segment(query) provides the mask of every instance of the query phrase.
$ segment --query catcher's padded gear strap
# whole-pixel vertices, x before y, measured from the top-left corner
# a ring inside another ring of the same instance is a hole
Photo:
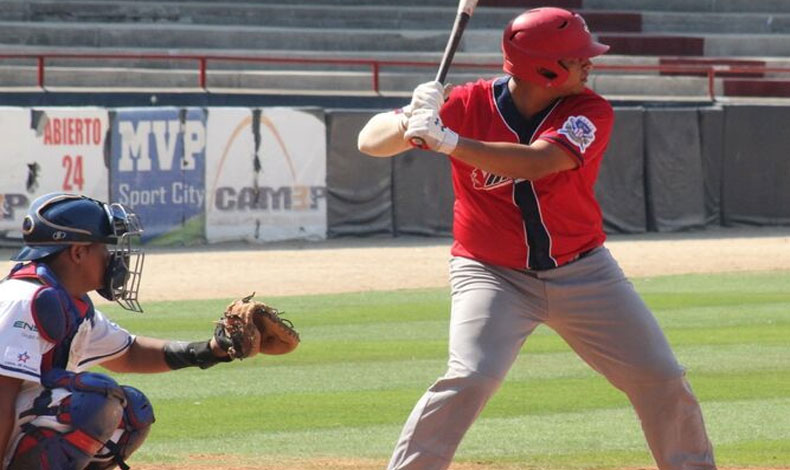
[[[151,404],[147,397],[139,390],[130,386],[123,385],[122,388],[125,394],[127,401],[120,427],[121,432],[119,436],[114,435],[104,444],[104,448],[94,455],[94,459],[84,470],[107,470],[119,467],[123,470],[131,469],[125,461],[143,444],[149,433],[151,425],[155,422],[154,412]]]
[[[125,403],[125,397],[121,388],[114,379],[106,375],[99,373],[86,372],[76,373],[60,369],[53,369],[42,375],[41,384],[48,389],[63,388],[73,392],[90,392],[107,396],[113,396],[119,399],[120,403]]]
[[[198,367],[202,369],[206,369],[215,365],[220,362],[230,362],[232,359],[228,357],[216,357],[212,352],[210,346],[210,341],[187,342],[175,341],[171,341],[165,344],[164,350],[165,360],[168,366],[173,370],[189,367]]]

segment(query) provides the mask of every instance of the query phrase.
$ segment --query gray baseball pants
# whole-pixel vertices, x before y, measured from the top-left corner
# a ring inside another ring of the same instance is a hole
[[[582,359],[627,395],[638,415],[648,444],[659,468],[665,470],[715,469],[712,447],[708,439],[699,405],[659,325],[607,249],[602,246],[584,257],[561,267],[544,271],[521,271],[489,265],[474,260],[457,257],[450,261],[452,308],[450,324],[448,369],[419,400],[405,424],[389,465],[389,470],[442,470],[447,469],[462,438],[502,382],[528,336],[541,322],[554,329]]]

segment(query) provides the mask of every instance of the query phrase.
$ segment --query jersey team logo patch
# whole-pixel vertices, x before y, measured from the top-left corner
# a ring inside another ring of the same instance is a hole
[[[7,346],[5,350],[0,364],[11,367],[12,369],[37,373],[41,359],[40,355],[28,349],[12,346]]]
[[[563,135],[573,144],[578,147],[581,153],[584,153],[589,146],[594,142],[596,129],[595,125],[585,116],[570,116],[565,122],[562,127],[558,132]]]
[[[475,168],[471,174],[472,183],[474,188],[480,190],[490,190],[510,184],[512,180],[509,178],[500,176]]]

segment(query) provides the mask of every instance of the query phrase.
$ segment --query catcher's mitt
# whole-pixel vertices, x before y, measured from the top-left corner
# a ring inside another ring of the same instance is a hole
[[[300,342],[299,334],[295,331],[291,322],[279,316],[279,311],[262,302],[252,301],[253,294],[249,296],[235,301],[228,306],[216,326],[214,335],[217,342],[229,355],[231,359],[241,359],[254,356],[259,353],[274,355],[286,354],[294,350]]]

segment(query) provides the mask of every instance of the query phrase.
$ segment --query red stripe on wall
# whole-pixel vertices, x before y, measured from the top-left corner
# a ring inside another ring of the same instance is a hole
[[[723,82],[723,90],[724,96],[751,96],[758,97],[762,96],[781,97],[790,97],[790,80],[752,79],[725,79]]]
[[[642,15],[639,13],[623,13],[594,11],[578,11],[585,19],[591,31],[595,33],[600,32],[642,32]]]
[[[582,0],[479,0],[478,6],[497,7],[519,8],[528,9],[540,7],[556,7],[568,9],[578,9],[582,7]]]
[[[652,55],[699,56],[704,55],[704,38],[681,36],[658,36],[636,35],[617,35],[607,34],[598,36],[598,41],[611,46],[609,54],[636,55]]]

